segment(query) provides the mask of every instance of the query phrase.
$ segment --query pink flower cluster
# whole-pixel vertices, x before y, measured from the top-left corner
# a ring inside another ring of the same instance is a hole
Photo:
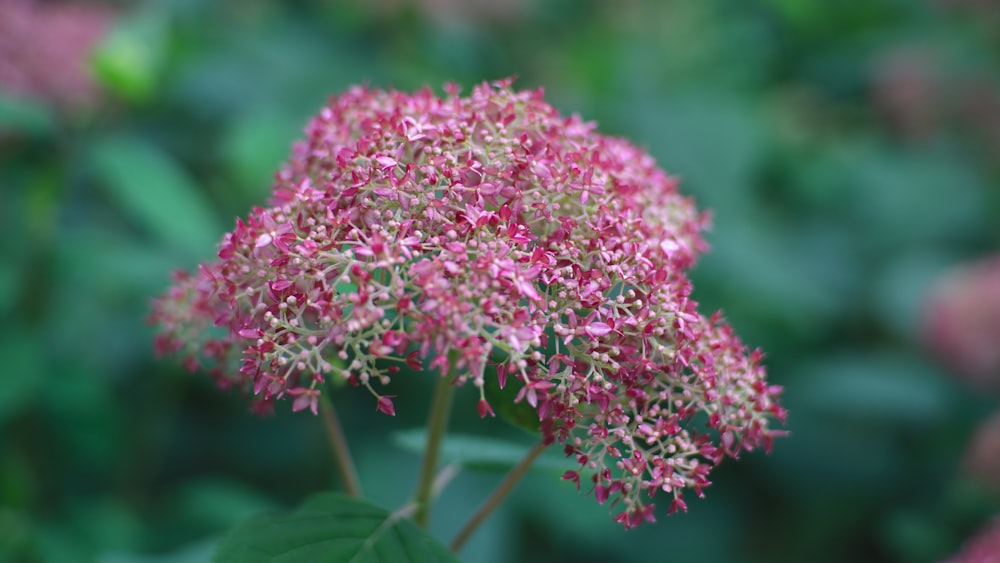
[[[455,385],[470,383],[480,389],[479,415],[494,414],[483,390],[487,377],[519,388],[517,399],[536,407],[545,439],[560,443],[579,466],[563,478],[589,487],[600,504],[612,499],[626,528],[654,518],[650,498],[660,491],[670,497],[672,511],[685,508],[682,491],[707,487],[709,470],[724,458],[769,445],[781,432],[768,426],[786,415],[776,400],[781,388],[767,384],[759,352],[749,352],[718,316],[707,318],[698,313],[685,272],[705,246],[700,234],[707,221],[649,155],[624,140],[602,136],[577,117],[563,117],[543,101],[541,91],[515,92],[506,81],[478,87],[466,98],[450,85],[443,100],[426,89],[411,95],[356,87],[333,99],[307,127],[288,164],[277,175],[271,207],[254,209],[221,243],[218,260],[177,277],[176,285],[156,302],[153,318],[162,328],[158,351],[183,353],[192,367],[206,359],[221,384],[247,386],[264,406],[283,396],[293,397],[293,410],[315,409],[326,380],[339,378],[373,393],[377,410],[392,415],[396,406],[383,389],[402,366],[453,375]]]

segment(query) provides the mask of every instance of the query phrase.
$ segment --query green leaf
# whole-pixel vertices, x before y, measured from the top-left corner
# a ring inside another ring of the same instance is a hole
[[[123,136],[103,139],[95,143],[90,154],[91,161],[101,185],[118,205],[143,227],[175,249],[195,258],[203,257],[213,250],[222,231],[207,199],[180,165],[172,156],[157,147],[137,138]]]
[[[447,434],[443,440],[440,455],[441,461],[446,464],[458,464],[468,469],[486,471],[506,471],[518,463],[533,446],[508,440],[477,435],[457,434]],[[426,430],[422,428],[415,428],[394,433],[392,437],[394,443],[401,448],[419,455],[423,453],[426,441]],[[532,465],[532,469],[545,469],[562,472],[571,467],[575,462],[568,461],[556,448],[552,448],[541,455]]]
[[[365,501],[341,494],[328,492],[311,496],[297,511],[256,516],[238,525],[223,540],[213,558],[216,563],[276,563],[351,562],[355,563],[378,562],[390,563],[457,562],[458,558],[426,532],[398,513],[390,513]]]

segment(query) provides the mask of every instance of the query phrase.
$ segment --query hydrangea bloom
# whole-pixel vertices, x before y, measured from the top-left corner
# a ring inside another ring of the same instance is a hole
[[[255,208],[221,243],[217,260],[176,278],[176,285],[155,304],[154,320],[164,328],[157,342],[160,352],[181,352],[193,367],[206,359],[221,385],[248,387],[262,405],[286,396],[293,399],[293,410],[315,409],[324,381],[338,377],[370,391],[376,409],[391,415],[396,407],[384,388],[401,366],[455,375],[455,385],[470,383],[480,389],[479,415],[494,414],[483,390],[487,376],[519,388],[517,399],[536,407],[546,441],[561,443],[579,467],[563,476],[578,485],[586,481],[599,503],[613,499],[618,521],[629,527],[654,518],[649,497],[661,491],[671,498],[671,510],[684,509],[683,489],[709,486],[708,473],[722,458],[769,444],[779,433],[768,422],[785,416],[776,399],[780,389],[767,383],[759,352],[748,352],[726,324],[698,313],[685,272],[705,246],[700,234],[708,220],[677,192],[677,180],[661,171],[650,156],[624,140],[602,136],[577,117],[563,117],[543,101],[541,91],[517,92],[501,82],[475,88],[468,98],[449,86],[444,100],[425,89],[412,95],[356,87],[333,99],[310,124],[287,165],[277,174],[270,208]]]

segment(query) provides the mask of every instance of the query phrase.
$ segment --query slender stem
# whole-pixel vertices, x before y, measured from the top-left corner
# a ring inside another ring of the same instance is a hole
[[[362,497],[362,492],[356,469],[342,428],[331,401],[324,392],[320,397],[320,406],[324,425],[331,449],[342,480],[345,491],[348,495],[355,497]]]
[[[527,471],[531,465],[546,447],[543,440],[539,440],[518,464],[511,469],[497,487],[481,505],[452,541],[450,548],[453,552],[458,553],[467,541],[485,519],[497,508]]]
[[[414,523],[426,528],[429,520],[430,504],[433,493],[434,478],[442,440],[446,430],[454,390],[452,383],[455,368],[451,367],[447,376],[438,378],[428,417],[427,428],[427,439],[415,496],[417,507],[414,517]],[[454,366],[455,358],[451,358],[450,364]]]

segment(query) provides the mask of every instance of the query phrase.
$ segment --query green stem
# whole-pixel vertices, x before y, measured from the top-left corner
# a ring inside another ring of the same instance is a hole
[[[345,491],[348,495],[355,497],[361,497],[362,493],[356,469],[341,425],[331,402],[326,393],[321,393],[320,398],[320,407],[324,425],[331,449],[342,480]]]
[[[427,428],[427,439],[415,496],[417,507],[414,517],[414,522],[418,525],[426,528],[429,520],[430,504],[433,493],[435,473],[441,445],[447,426],[454,389],[452,385],[456,357],[451,357],[449,372],[446,376],[438,378],[428,417]]]
[[[475,513],[455,537],[449,547],[453,552],[458,553],[467,541],[480,525],[499,505],[503,501],[541,453],[547,447],[541,439],[532,448],[522,459],[519,463],[510,470],[498,486],[480,506]]]

